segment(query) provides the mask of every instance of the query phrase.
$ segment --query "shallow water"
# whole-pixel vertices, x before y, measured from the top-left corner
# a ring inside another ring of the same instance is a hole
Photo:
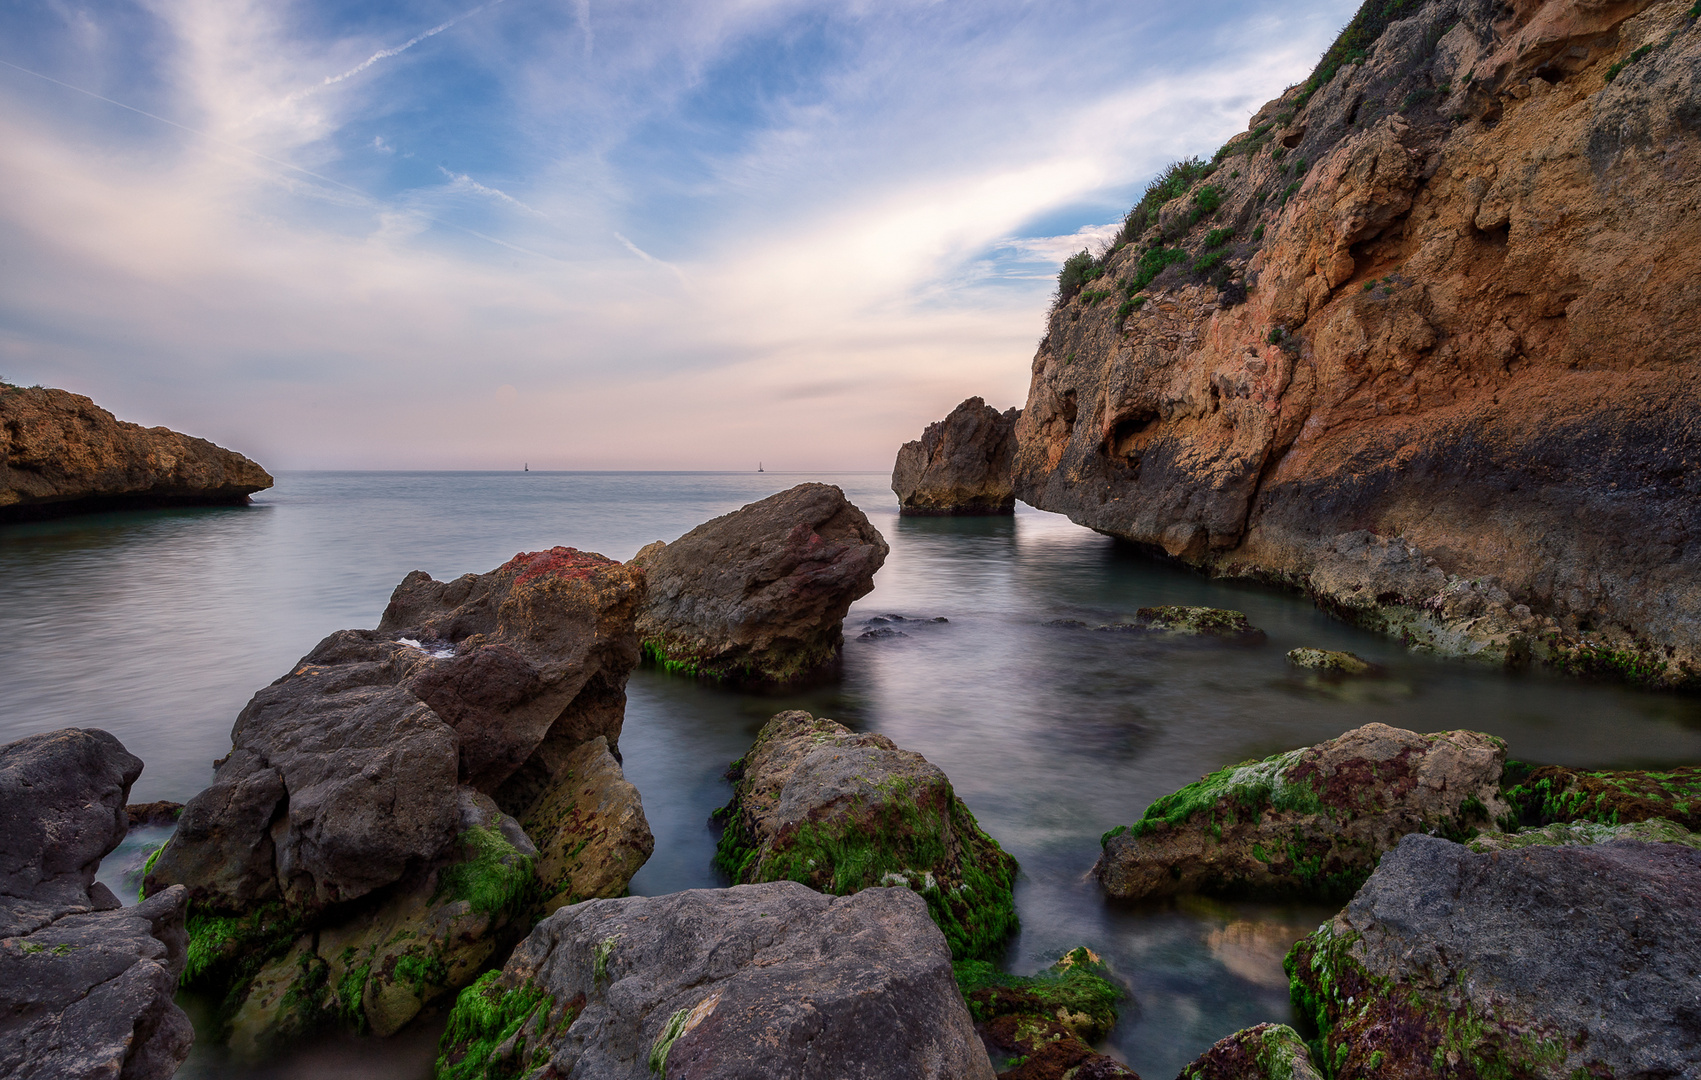
[[[1024,927],[1006,957],[1011,970],[1034,971],[1074,945],[1091,945],[1129,982],[1134,998],[1106,1047],[1151,1080],[1168,1078],[1219,1037],[1247,1024],[1291,1018],[1280,960],[1290,943],[1331,913],[1326,909],[1186,900],[1130,907],[1108,905],[1085,879],[1105,829],[1134,820],[1152,799],[1225,764],[1324,739],[1371,720],[1424,731],[1466,726],[1506,737],[1514,756],[1540,762],[1628,767],[1701,761],[1701,701],[1426,659],[1330,620],[1300,598],[1207,580],[1145,559],[1064,519],[1024,508],[1012,519],[900,519],[883,475],[325,473],[285,475],[251,507],[135,512],[0,528],[0,742],[68,725],[109,729],[148,765],[131,798],[185,800],[206,785],[243,702],[334,629],[375,625],[394,584],[416,567],[441,578],[491,569],[516,553],[564,543],[618,557],[805,479],[839,483],[893,545],[874,592],[853,607],[838,681],[778,697],[716,690],[647,669],[633,674],[621,748],[657,839],[656,854],[632,882],[639,895],[718,885],[708,813],[730,795],[721,774],[774,711],[799,706],[890,737],[941,766],[980,821],[1023,865],[1017,896]],[[430,1026],[395,1041],[335,1040],[263,1070],[241,1070],[200,1045],[182,1077],[428,1077],[436,1033]],[[1174,603],[1239,608],[1270,635],[1260,646],[1165,641],[1044,624],[1070,618],[1096,625],[1129,618],[1139,606]],[[1387,679],[1331,686],[1293,673],[1283,654],[1299,644],[1349,649],[1390,668]],[[102,879],[133,898],[125,879],[162,835],[135,834],[103,866]],[[887,623],[907,636],[861,639],[868,620],[892,614],[948,622]]]

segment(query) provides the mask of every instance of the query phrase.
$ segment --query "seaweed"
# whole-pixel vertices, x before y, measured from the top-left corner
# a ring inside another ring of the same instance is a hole
[[[548,1015],[554,1009],[553,997],[527,983],[509,990],[500,985],[501,971],[490,971],[461,992],[456,1001],[443,1034],[435,1070],[436,1080],[512,1080],[547,1062],[548,1046],[541,1040],[532,1053],[497,1056],[496,1052],[537,1014]]]

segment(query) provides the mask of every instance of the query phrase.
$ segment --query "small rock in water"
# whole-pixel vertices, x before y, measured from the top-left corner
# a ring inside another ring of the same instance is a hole
[[[185,806],[180,803],[165,801],[157,801],[143,804],[129,804],[125,808],[129,828],[175,825]]]
[[[1109,979],[1106,966],[1092,950],[1082,947],[1070,951],[1043,973],[1027,977],[1004,974],[985,961],[956,964],[957,981],[984,1040],[997,1049],[1026,1060],[999,1075],[1001,1080],[1071,1080],[1137,1076],[1124,1065],[1094,1051],[1090,1045],[1106,1036],[1117,1019],[1117,1003],[1127,996],[1124,989]]]
[[[910,635],[885,625],[865,631],[859,635],[859,639],[866,640],[897,638],[906,638]]]
[[[1043,622],[1041,625],[1048,628],[1073,629],[1088,629],[1091,625],[1079,619],[1067,618],[1059,618]]]
[[[1330,674],[1355,675],[1371,674],[1380,671],[1379,667],[1349,652],[1328,650],[1309,647],[1299,647],[1288,652],[1287,661],[1294,666]]]
[[[1266,637],[1263,631],[1250,625],[1244,613],[1231,610],[1189,606],[1140,607],[1136,613],[1136,624],[1150,630],[1182,635],[1218,637],[1246,642],[1262,641]]]

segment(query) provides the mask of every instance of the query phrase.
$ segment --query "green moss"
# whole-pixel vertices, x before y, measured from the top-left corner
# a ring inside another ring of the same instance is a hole
[[[1548,655],[1546,663],[1567,674],[1624,681],[1635,685],[1656,686],[1665,683],[1669,666],[1666,660],[1649,652],[1632,649],[1616,649],[1604,644],[1591,642],[1571,643],[1554,636],[1547,639]]]
[[[192,903],[185,923],[188,936],[187,957],[180,984],[186,988],[220,993],[243,987],[266,963],[286,953],[303,930],[300,920],[274,901],[242,916],[221,914]]]
[[[1559,822],[1587,821],[1609,826],[1658,818],[1671,820],[1689,829],[1701,828],[1701,767],[1685,766],[1670,770],[1584,771],[1548,766],[1504,777],[1503,782],[1515,779],[1504,791],[1513,812],[1501,825],[1508,833],[1518,826],[1541,826]]]
[[[516,913],[531,902],[536,886],[533,857],[521,854],[498,830],[476,826],[461,834],[459,840],[472,856],[441,871],[435,901],[446,896],[452,900],[469,902],[473,910],[499,917]]]
[[[746,659],[715,660],[690,654],[658,640],[642,641],[640,648],[643,661],[658,667],[669,674],[715,682],[782,684],[791,682],[829,662],[834,654],[832,647],[799,647],[788,652],[764,654],[759,664]]]
[[[1083,947],[1071,951],[1045,971],[1033,976],[1015,976],[997,970],[992,963],[980,960],[954,961],[953,970],[959,989],[977,1022],[1007,1015],[1032,1016],[1052,1022],[1062,1022],[1083,1039],[1091,1042],[1106,1036],[1116,1021],[1118,1004],[1126,995],[1123,989],[1105,977],[1107,969],[1096,956]]]
[[[521,1029],[535,1014],[547,1017],[554,1007],[552,997],[528,984],[508,991],[499,984],[501,973],[494,970],[482,976],[459,994],[442,1038],[434,1075],[437,1080],[512,1080],[546,1063],[549,1051],[542,1039],[532,1052],[496,1058],[494,1052]],[[571,1022],[570,1011],[558,1027]]]
[[[444,963],[438,957],[429,957],[410,952],[399,957],[394,964],[393,972],[396,983],[405,983],[414,991],[415,995],[423,999],[431,986],[447,986],[449,979],[449,973]]]
[[[363,1005],[364,991],[370,975],[372,965],[370,960],[356,965],[351,964],[353,949],[345,950],[344,962],[347,968],[338,982],[336,994],[340,1019],[345,1026],[357,1033],[364,1034],[367,1028],[367,1020]]]
[[[665,1063],[672,1046],[683,1034],[685,1024],[692,1010],[688,1008],[683,1008],[672,1014],[651,1049],[648,1060],[648,1065],[651,1072],[665,1077]]]
[[[1129,831],[1136,837],[1148,835],[1163,826],[1178,827],[1200,814],[1209,814],[1214,825],[1218,815],[1247,816],[1256,823],[1266,811],[1306,813],[1321,813],[1325,808],[1310,784],[1288,782],[1285,777],[1286,770],[1299,760],[1305,750],[1296,750],[1274,755],[1261,761],[1228,767],[1153,802]]]
[[[606,981],[609,977],[608,965],[618,940],[618,935],[614,935],[601,940],[594,949],[594,960],[593,975],[595,981]]]
[[[146,899],[146,879],[152,872],[155,865],[166,845],[162,844],[150,854],[144,864],[142,872],[141,883],[138,888],[138,899]]]

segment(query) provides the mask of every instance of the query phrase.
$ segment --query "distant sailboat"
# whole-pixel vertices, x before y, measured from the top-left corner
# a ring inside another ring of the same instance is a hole
[[[529,463],[525,463],[523,466],[523,471],[529,472]]]
[[[759,460],[758,472],[761,473],[765,471],[762,466],[762,464]]]

